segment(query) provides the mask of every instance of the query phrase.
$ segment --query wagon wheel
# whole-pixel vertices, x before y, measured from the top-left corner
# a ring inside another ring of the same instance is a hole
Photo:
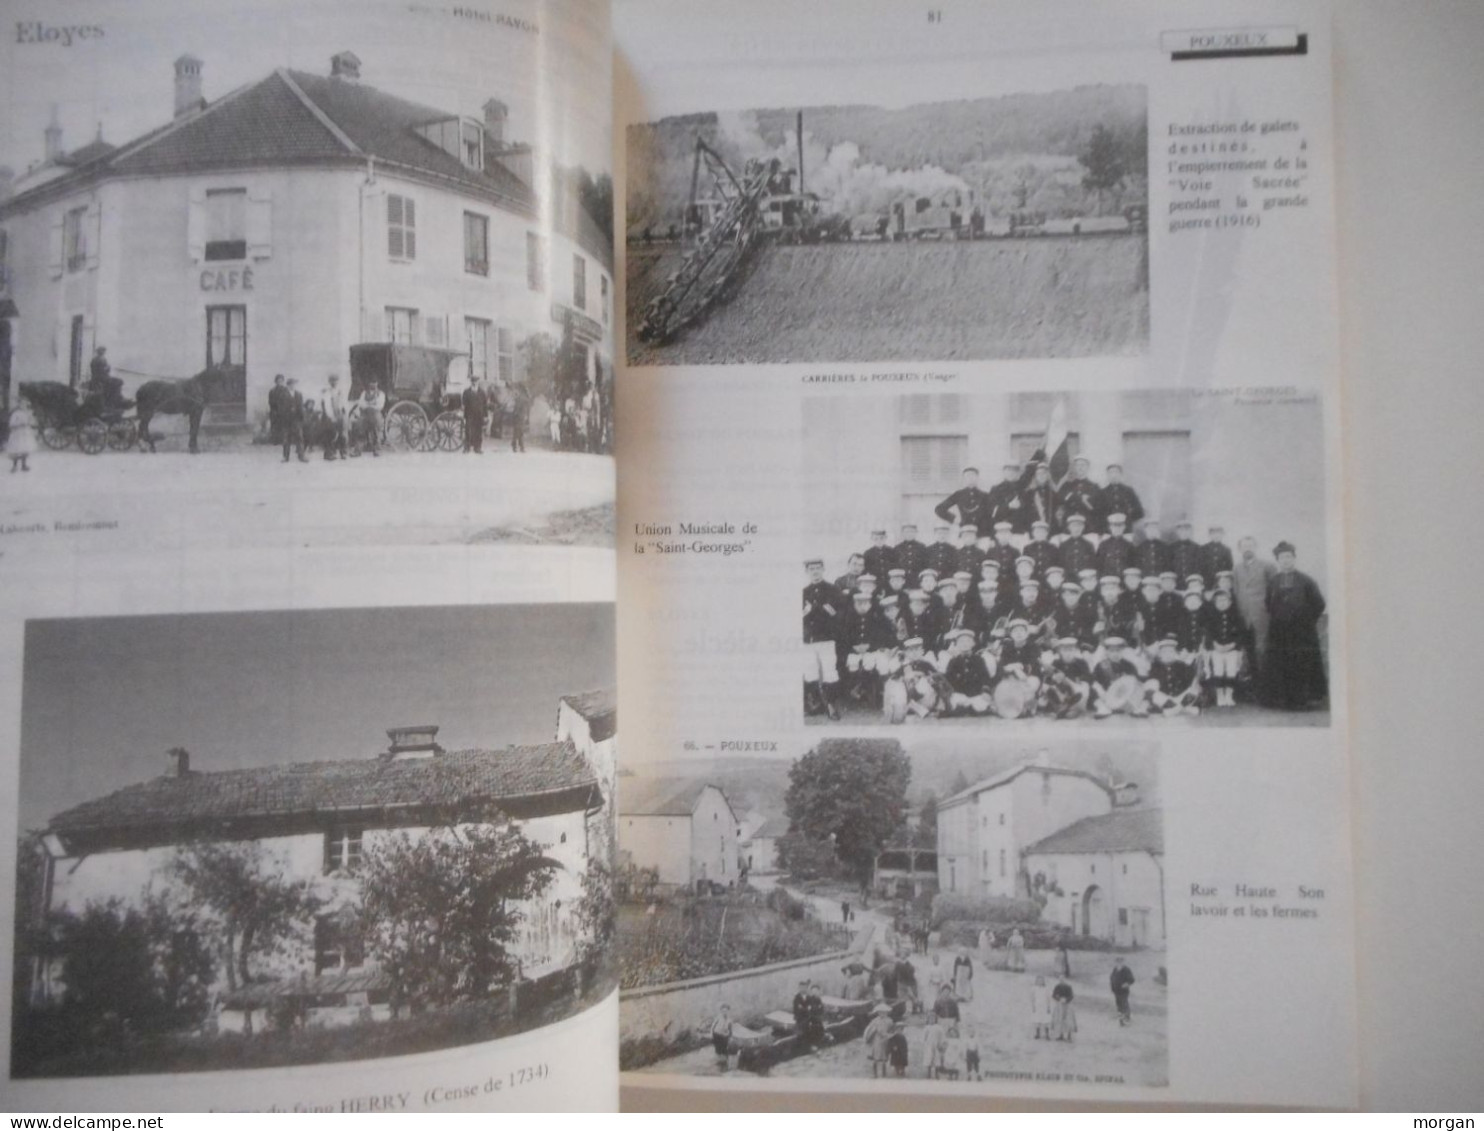
[[[77,441],[80,448],[89,455],[96,455],[103,451],[108,442],[108,427],[99,419],[94,417],[84,421],[78,429],[77,434]]]
[[[72,429],[60,427],[49,423],[43,425],[40,430],[40,437],[43,443],[47,448],[60,451],[69,447],[73,440]]]
[[[433,420],[432,428],[437,448],[444,451],[455,451],[462,448],[464,441],[464,423],[462,414],[454,411],[445,411]]]
[[[107,442],[109,448],[115,451],[127,451],[134,447],[138,439],[138,429],[134,421],[127,419],[121,419],[108,425]]]
[[[424,409],[414,401],[399,401],[389,410],[386,421],[385,432],[387,445],[405,451],[416,451],[423,448],[429,428],[429,423]]]

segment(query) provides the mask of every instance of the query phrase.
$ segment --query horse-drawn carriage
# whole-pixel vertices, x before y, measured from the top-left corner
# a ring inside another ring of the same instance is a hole
[[[51,450],[63,450],[75,445],[87,454],[98,454],[106,448],[124,452],[134,447],[140,437],[137,421],[126,414],[136,403],[123,398],[116,383],[102,389],[75,389],[61,382],[22,382],[18,389],[34,414],[36,431],[42,443]]]
[[[364,343],[350,346],[351,398],[358,398],[369,383],[378,386],[385,395],[387,406],[384,414],[383,435],[385,444],[406,451],[459,450],[464,443],[463,393],[471,383],[471,359],[467,353],[433,347],[391,343]],[[351,436],[353,444],[360,433],[352,421]]]

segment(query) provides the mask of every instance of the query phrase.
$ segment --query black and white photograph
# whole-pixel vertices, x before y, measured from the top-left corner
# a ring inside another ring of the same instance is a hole
[[[0,123],[0,443],[10,458],[4,496],[9,520],[44,519],[78,496],[131,529],[153,528],[164,510],[264,545],[479,542],[611,546],[613,531],[613,249],[611,128],[600,101],[607,91],[606,38],[583,28],[580,5],[516,2],[503,22],[458,9],[312,4],[290,13],[256,4],[159,18],[107,4],[74,6],[72,18],[96,15],[95,32],[73,45],[77,70],[48,65],[46,52],[11,51],[13,99]]]
[[[899,95],[892,104],[826,104],[727,110],[706,107],[628,127],[625,223],[627,355],[633,365],[656,365],[1125,356],[1147,353],[1149,333],[1147,91],[1141,84],[1099,84],[934,102],[913,100],[908,78],[920,65],[883,78],[876,96]]]
[[[10,1074],[20,1079],[253,1069],[383,1057],[468,1045],[540,1028],[593,1007],[614,990],[612,858],[616,731],[614,623],[611,604],[568,604],[325,610],[32,620],[25,625]]]
[[[916,734],[913,738],[821,738],[810,747],[773,756],[684,757],[650,764],[620,778],[618,902],[622,986],[620,1055],[625,1069],[680,1075],[914,1081],[928,1087],[1010,1080],[1162,1087],[1168,1084],[1164,838],[1157,743],[1144,739],[1095,735],[1037,744]]]
[[[1330,720],[1324,420],[1318,396],[1283,387],[1238,390],[1155,390],[809,398],[803,402],[805,538],[802,563],[803,708],[807,723],[825,725],[1090,721],[1099,725],[1327,726]]]

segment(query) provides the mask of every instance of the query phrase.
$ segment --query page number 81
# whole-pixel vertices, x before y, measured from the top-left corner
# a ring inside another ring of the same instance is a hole
[[[927,9],[927,22],[930,24],[941,24],[943,21],[943,14],[941,9]]]

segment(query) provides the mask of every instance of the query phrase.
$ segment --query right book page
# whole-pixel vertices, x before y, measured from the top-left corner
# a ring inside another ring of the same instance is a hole
[[[1357,1098],[1353,885],[1350,852],[1329,10],[1321,5],[862,4],[818,6],[632,1],[615,7],[621,395],[619,640],[629,737],[618,787],[621,1064],[635,1084],[692,1088],[943,1092],[1052,1099],[1352,1106]]]

